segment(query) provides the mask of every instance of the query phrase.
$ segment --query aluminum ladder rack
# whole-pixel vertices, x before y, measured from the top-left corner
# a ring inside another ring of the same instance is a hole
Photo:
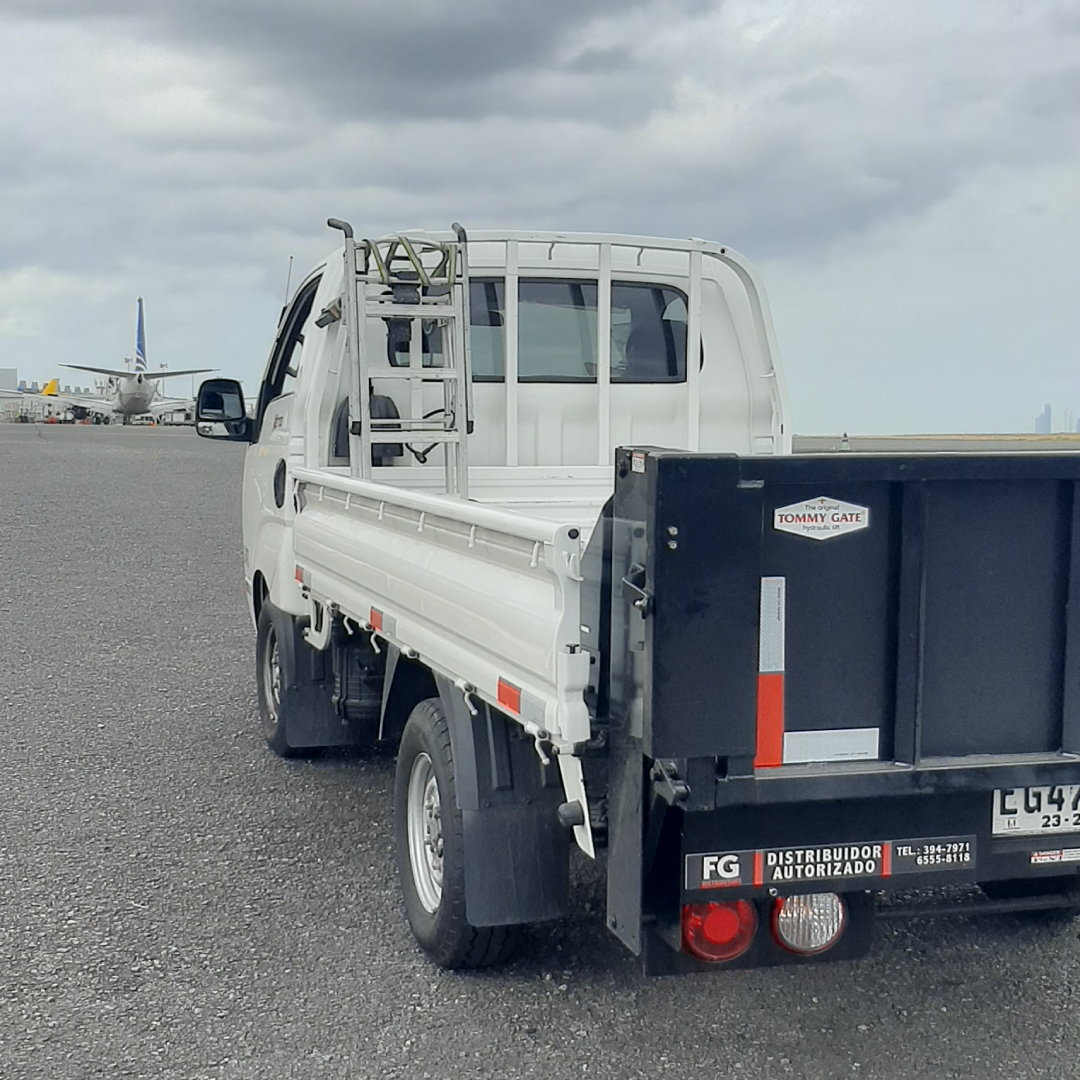
[[[349,223],[331,218],[326,224],[344,233],[343,317],[350,382],[350,460],[352,476],[372,480],[372,444],[403,441],[420,465],[441,444],[443,448],[446,493],[468,499],[467,436],[471,428],[471,389],[469,355],[469,282],[466,231],[456,222],[452,227],[456,240],[440,240],[422,233],[395,234],[373,240],[356,241]],[[410,385],[408,414],[393,418],[371,416],[372,380],[402,380]],[[384,320],[389,341],[408,345],[408,366],[372,365],[367,338],[368,320]],[[440,334],[442,366],[423,367],[424,332]],[[442,384],[441,407],[424,412],[423,384]]]

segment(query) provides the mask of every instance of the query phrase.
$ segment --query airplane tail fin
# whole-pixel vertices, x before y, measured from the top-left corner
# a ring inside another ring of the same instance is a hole
[[[145,372],[147,367],[146,359],[145,338],[143,306],[143,299],[139,296],[138,303],[135,354],[135,372]]]
[[[53,378],[45,385],[41,392],[42,396],[57,396],[59,389],[59,378]]]

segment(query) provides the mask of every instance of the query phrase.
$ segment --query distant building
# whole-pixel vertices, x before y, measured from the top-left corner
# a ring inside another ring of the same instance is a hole
[[[1036,417],[1035,426],[1035,434],[1051,434],[1051,408],[1050,404],[1046,404],[1042,413]]]
[[[13,368],[0,368],[0,390],[16,391],[18,387],[18,382],[17,369]]]

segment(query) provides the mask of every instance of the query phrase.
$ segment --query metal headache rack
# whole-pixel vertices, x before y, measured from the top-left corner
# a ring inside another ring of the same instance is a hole
[[[372,480],[372,447],[400,439],[421,465],[438,446],[443,446],[446,493],[468,499],[467,435],[471,427],[468,328],[469,281],[466,232],[458,223],[452,226],[456,240],[441,240],[422,233],[395,234],[377,239],[355,240],[352,227],[345,221],[330,218],[326,224],[344,233],[344,268],[343,313],[350,382],[350,456],[352,476]],[[372,407],[372,380],[406,380],[410,386],[408,415],[388,417]],[[406,347],[408,365],[373,364],[366,329],[373,318],[385,321],[390,356],[396,343]],[[437,334],[441,339],[441,366],[424,366],[424,339]],[[424,384],[442,384],[442,406],[424,412]]]

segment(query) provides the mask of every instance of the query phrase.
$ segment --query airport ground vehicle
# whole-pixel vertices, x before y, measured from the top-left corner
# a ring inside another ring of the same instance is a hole
[[[591,857],[606,847],[607,925],[655,973],[832,960],[865,952],[883,890],[981,882],[989,910],[1075,906],[1080,853],[1080,457],[1067,455],[791,455],[786,400],[764,292],[744,259],[716,244],[573,234],[408,234],[357,243],[345,222],[330,222],[345,232],[344,252],[314,270],[285,309],[253,419],[236,382],[214,379],[199,388],[197,431],[249,443],[244,486],[244,562],[257,643],[259,707],[268,744],[285,757],[323,746],[397,742],[396,839],[406,911],[420,945],[443,966],[480,966],[502,956],[512,926],[566,913],[571,842]]]

